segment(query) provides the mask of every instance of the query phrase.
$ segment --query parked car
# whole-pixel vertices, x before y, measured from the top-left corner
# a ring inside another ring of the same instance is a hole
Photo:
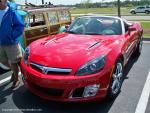
[[[149,14],[150,12],[150,6],[140,6],[138,7],[134,8],[136,9],[131,9],[130,12],[132,14],[140,13],[144,13]]]
[[[58,34],[53,36],[49,36],[35,41],[28,46],[25,51],[23,59],[21,61],[21,70],[25,86],[33,93],[41,98],[55,101],[72,102],[97,101],[104,98],[107,96],[110,98],[115,98],[118,94],[120,92],[123,80],[123,70],[129,59],[133,53],[137,55],[141,53],[142,43],[142,38],[143,30],[139,22],[132,22],[132,23],[118,17],[104,16],[92,15],[90,16],[86,16],[78,17],[70,26],[66,26],[66,32]]]
[[[25,27],[24,33],[22,37],[20,37],[20,41],[23,49],[32,42],[40,38],[51,35],[55,34],[59,32],[59,28],[63,25],[67,25],[71,23],[71,15],[69,9],[70,8],[62,7],[55,7],[53,8],[31,8],[25,9],[22,11],[19,10],[18,12],[21,14],[24,19]]]

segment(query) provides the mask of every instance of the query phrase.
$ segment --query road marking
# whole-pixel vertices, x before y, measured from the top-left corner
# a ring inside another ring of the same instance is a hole
[[[150,44],[150,41],[143,41],[143,43],[147,43]]]
[[[150,70],[146,81],[141,95],[140,99],[136,108],[136,109],[135,113],[145,113],[147,106],[149,98],[150,92]]]
[[[0,85],[6,82],[7,80],[8,82],[11,78],[11,76],[8,77],[0,81]]]
[[[10,69],[6,66],[0,63],[0,67],[3,69],[9,70],[7,69]]]
[[[11,78],[11,76],[8,77],[2,80],[0,80],[0,85],[10,80]],[[21,72],[19,72],[18,75],[19,76],[21,77]]]

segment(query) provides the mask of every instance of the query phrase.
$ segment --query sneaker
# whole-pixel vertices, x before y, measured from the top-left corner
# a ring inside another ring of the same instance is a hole
[[[16,80],[18,81],[14,81],[12,87],[11,88],[13,89],[18,87],[20,83],[20,80]]]

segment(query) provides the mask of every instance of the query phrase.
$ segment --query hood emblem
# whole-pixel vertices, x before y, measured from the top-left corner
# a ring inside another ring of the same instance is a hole
[[[48,72],[48,67],[42,67],[41,69],[43,74],[47,74]]]

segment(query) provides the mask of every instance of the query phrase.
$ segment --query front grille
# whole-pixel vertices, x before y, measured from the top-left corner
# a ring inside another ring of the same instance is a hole
[[[61,97],[63,95],[64,91],[63,89],[59,89],[49,88],[44,88],[32,83],[29,84],[33,84],[32,85],[35,89],[40,91],[41,92],[50,96],[54,96]]]
[[[30,64],[31,68],[37,71],[42,73],[42,69],[39,67],[32,64]]]
[[[72,69],[56,68],[48,67],[44,66],[34,63],[31,62],[30,65],[31,68],[41,73],[46,74],[64,74],[62,75],[70,74],[72,70]]]

